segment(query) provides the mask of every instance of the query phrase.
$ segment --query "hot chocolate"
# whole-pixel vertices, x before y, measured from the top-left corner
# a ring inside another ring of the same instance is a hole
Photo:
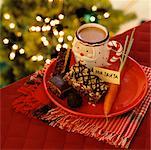
[[[106,35],[105,31],[104,31],[101,29],[97,27],[88,27],[81,29],[78,34],[79,38],[83,41],[86,42],[95,43],[101,41],[105,39]]]

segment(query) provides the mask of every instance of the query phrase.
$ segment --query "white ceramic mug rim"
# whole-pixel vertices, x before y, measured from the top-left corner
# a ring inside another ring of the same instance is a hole
[[[86,23],[88,24],[84,24],[81,26],[79,28],[76,32],[76,38],[84,43],[91,44],[98,44],[96,45],[106,42],[109,38],[109,33],[107,29],[107,28],[102,25],[94,23]],[[104,31],[106,35],[104,39],[97,42],[91,42],[85,41],[78,36],[78,33],[83,29],[88,27],[96,27],[102,29]]]

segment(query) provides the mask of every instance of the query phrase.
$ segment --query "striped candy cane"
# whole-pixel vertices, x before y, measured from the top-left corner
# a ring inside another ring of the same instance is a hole
[[[123,49],[122,45],[118,42],[116,41],[109,41],[107,45],[108,49],[112,51],[114,51],[114,52],[113,56],[109,59],[109,63],[111,64],[115,62],[121,57]]]

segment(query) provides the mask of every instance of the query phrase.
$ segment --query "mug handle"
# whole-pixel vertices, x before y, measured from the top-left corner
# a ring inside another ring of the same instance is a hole
[[[108,63],[111,64],[118,61],[119,60],[121,56],[123,51],[123,47],[122,47],[121,43],[117,42],[119,41],[112,40],[107,43],[107,47],[111,52],[112,50],[112,56],[109,58]]]

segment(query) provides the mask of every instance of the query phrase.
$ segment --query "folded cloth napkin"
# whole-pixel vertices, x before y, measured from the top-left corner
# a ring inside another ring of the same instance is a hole
[[[50,101],[45,93],[44,89],[43,82],[42,83],[44,73],[48,65],[45,65],[43,69],[33,74],[30,78],[19,90],[22,94],[22,95],[13,101],[12,105],[16,112],[20,112],[30,117],[37,118],[51,126],[55,127],[59,127],[60,129],[64,129],[70,132],[74,132],[88,136],[93,137],[100,141],[104,141],[110,144],[116,146],[114,147],[128,148],[133,138],[135,133],[141,122],[150,104],[151,100],[151,68],[143,66],[142,67],[147,77],[148,81],[148,90],[144,98],[139,106],[128,112],[122,115],[115,117],[109,118],[108,120],[104,119],[96,118],[90,118],[77,116],[65,111],[62,109],[56,106],[52,103]]]

